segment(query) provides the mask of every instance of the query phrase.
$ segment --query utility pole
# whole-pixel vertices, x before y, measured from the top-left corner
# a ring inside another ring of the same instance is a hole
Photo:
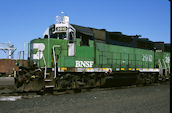
[[[17,48],[14,48],[14,45],[10,43],[0,43],[0,50],[4,51],[7,55],[8,53],[8,59],[13,59],[13,54]]]

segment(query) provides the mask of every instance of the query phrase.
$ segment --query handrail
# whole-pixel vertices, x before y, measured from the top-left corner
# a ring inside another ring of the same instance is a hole
[[[53,48],[53,52],[54,64],[54,78],[56,78],[56,72],[57,74],[56,69],[56,62],[57,64],[55,54],[55,48],[60,47],[62,46],[59,45],[54,45]]]
[[[43,57],[43,59],[45,67],[44,76],[44,80],[46,78],[46,74],[47,70],[46,61],[43,53],[42,51]]]
[[[162,68],[162,65],[160,59],[158,60],[159,64],[159,68]]]
[[[170,74],[170,64],[168,62],[168,66],[169,72]]]
[[[165,59],[162,59],[166,70],[167,67],[166,64],[164,60]]]

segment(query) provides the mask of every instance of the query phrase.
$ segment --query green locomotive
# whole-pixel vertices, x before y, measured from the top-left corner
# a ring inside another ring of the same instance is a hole
[[[58,20],[57,24],[54,24],[47,28],[44,34],[43,38],[33,39],[30,43],[30,55],[28,60],[29,64],[29,68],[20,67],[20,71],[17,72],[17,79],[18,87],[25,85],[25,90],[29,90],[54,89],[68,89],[83,88],[105,86],[108,84],[112,85],[116,83],[120,86],[121,81],[125,79],[124,83],[131,80],[134,83],[138,82],[140,83],[149,84],[157,81],[158,80],[164,80],[169,79],[170,67],[170,55],[169,51],[164,52],[164,50],[159,49],[154,46],[152,42],[143,42],[144,47],[139,47],[141,44],[138,35],[134,36],[129,36],[123,35],[119,32],[109,32],[104,29],[97,29],[69,24],[69,17],[63,16]],[[151,49],[146,47],[151,46]]]

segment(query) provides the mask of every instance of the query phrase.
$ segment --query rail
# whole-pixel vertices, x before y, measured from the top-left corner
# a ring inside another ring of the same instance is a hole
[[[54,78],[56,78],[57,70],[56,68],[57,66],[56,58],[55,53],[55,48],[58,48],[62,46],[59,45],[54,45],[53,48],[53,52],[54,64]]]
[[[169,72],[170,74],[170,64],[168,62],[168,66]]]
[[[46,78],[47,68],[46,62],[43,52],[42,53],[43,55],[44,67],[45,65],[44,69],[45,67],[44,76],[44,80]]]
[[[159,64],[159,67],[161,70],[162,66],[160,59],[158,60]]]
[[[162,59],[165,67],[166,70],[167,68],[167,67],[164,59]]]

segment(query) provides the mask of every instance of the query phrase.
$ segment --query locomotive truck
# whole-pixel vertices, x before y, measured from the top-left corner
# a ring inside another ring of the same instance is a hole
[[[156,82],[160,80],[164,81],[169,79],[170,69],[170,55],[169,46],[161,42],[153,42],[148,39],[142,38],[138,35],[131,36],[122,34],[121,32],[110,32],[104,29],[97,29],[88,27],[84,27],[72,24],[69,23],[69,16],[63,16],[58,18],[58,22],[48,27],[43,35],[43,38],[39,38],[31,40],[29,47],[28,66],[29,67],[19,66],[19,71],[15,72],[15,77],[16,83],[18,88],[20,88],[24,91],[36,91],[50,89],[54,90],[67,89],[85,88],[102,87],[107,87],[117,85],[125,85],[129,83],[134,84],[150,84]]]

